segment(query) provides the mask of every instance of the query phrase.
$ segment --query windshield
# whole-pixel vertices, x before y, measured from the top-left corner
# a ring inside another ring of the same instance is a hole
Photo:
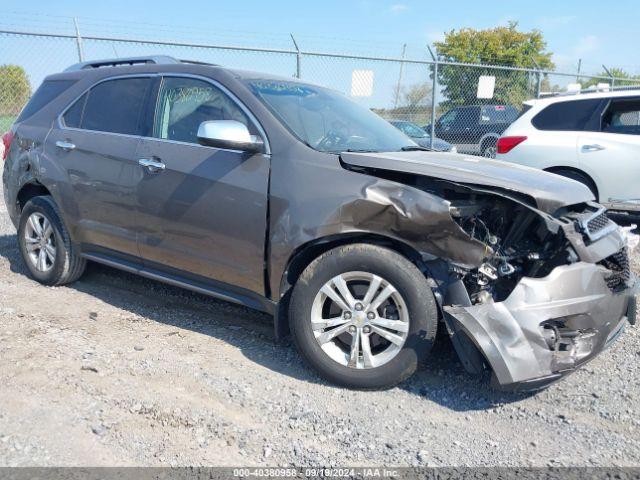
[[[293,134],[310,147],[319,151],[337,153],[344,151],[396,151],[416,145],[401,132],[377,115],[340,94],[324,88],[299,83],[276,80],[252,80],[247,82],[253,92]]]
[[[412,123],[408,122],[401,122],[395,125],[407,135],[414,138],[424,138],[428,137],[427,132],[420,127]]]

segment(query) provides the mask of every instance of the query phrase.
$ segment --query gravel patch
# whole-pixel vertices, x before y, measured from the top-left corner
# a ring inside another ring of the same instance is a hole
[[[637,328],[630,328],[611,349],[560,383],[534,395],[498,393],[463,371],[446,336],[441,335],[427,365],[405,384],[385,392],[356,392],[330,386],[305,366],[292,346],[275,344],[270,316],[101,266],[91,264],[82,280],[68,287],[44,287],[28,278],[16,247],[15,231],[4,209],[0,212],[0,466],[145,465],[224,465],[477,466],[636,466],[640,464],[640,338]],[[640,255],[633,256],[634,269],[640,272]]]

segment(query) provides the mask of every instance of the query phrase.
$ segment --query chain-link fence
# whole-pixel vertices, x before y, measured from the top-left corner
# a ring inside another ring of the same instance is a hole
[[[390,121],[423,146],[445,149],[452,145],[460,152],[491,156],[495,152],[495,141],[517,116],[525,100],[566,91],[577,85],[604,88],[604,84],[614,87],[640,86],[640,81],[593,76],[582,74],[500,66],[474,65],[439,61],[435,54],[430,61],[405,58],[371,57],[300,50],[294,40],[292,49],[256,48],[136,39],[37,33],[0,30],[0,133],[8,129],[34,90],[48,74],[61,71],[79,60],[137,56],[164,55],[297,78],[338,90]],[[431,134],[445,142],[432,143]]]

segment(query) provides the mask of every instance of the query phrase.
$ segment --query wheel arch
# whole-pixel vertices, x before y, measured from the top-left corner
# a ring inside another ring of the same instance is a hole
[[[479,144],[481,152],[488,143],[490,142],[494,144],[496,143],[500,136],[500,135],[495,132],[490,132],[483,135],[483,136],[480,140]]]
[[[16,200],[19,211],[17,212],[19,213],[23,210],[26,203],[34,197],[47,195],[51,196],[52,195],[49,189],[45,186],[36,180],[32,179],[24,184],[18,191],[16,196]]]
[[[563,171],[569,171],[577,174],[582,176],[591,183],[592,188],[593,187],[592,191],[594,192],[597,202],[599,198],[599,190],[597,184],[591,175],[590,175],[582,169],[570,166],[554,166],[543,169],[550,173],[558,174]]]
[[[421,261],[422,257],[420,253],[411,246],[399,240],[379,234],[364,232],[353,232],[326,236],[309,241],[298,248],[292,253],[287,263],[281,279],[278,300],[274,320],[275,335],[277,340],[285,338],[289,333],[289,322],[288,315],[290,294],[294,285],[302,273],[311,262],[324,253],[334,248],[345,245],[359,243],[366,243],[388,248],[400,254],[416,265]]]

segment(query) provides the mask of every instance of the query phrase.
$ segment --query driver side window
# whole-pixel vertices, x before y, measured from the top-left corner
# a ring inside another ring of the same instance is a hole
[[[162,82],[158,96],[156,111],[153,136],[157,138],[197,144],[197,132],[201,122],[215,120],[236,120],[246,125],[253,135],[253,127],[245,114],[236,103],[217,87],[205,81],[190,78],[172,77],[165,77]]]

